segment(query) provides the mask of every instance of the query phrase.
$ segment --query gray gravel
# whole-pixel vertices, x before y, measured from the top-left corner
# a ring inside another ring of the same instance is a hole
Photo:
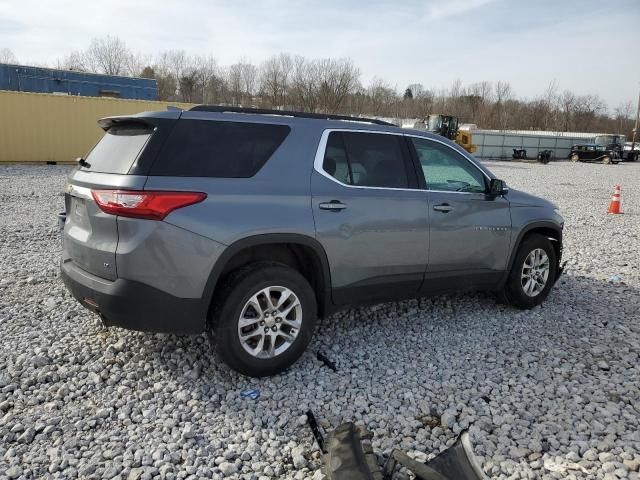
[[[270,478],[321,479],[319,454],[305,425],[304,412],[311,407],[327,429],[349,419],[364,424],[374,432],[373,448],[383,454],[398,446],[423,461],[448,446],[462,429],[469,427],[476,452],[490,478],[639,479],[640,445],[640,163],[612,166],[560,163],[548,165],[494,162],[489,166],[511,185],[549,198],[560,206],[567,222],[565,246],[568,271],[542,307],[523,313],[496,304],[488,294],[448,296],[350,310],[321,321],[309,351],[289,372],[271,379],[246,379],[213,362],[206,337],[181,337],[101,329],[96,317],[80,307],[66,292],[58,276],[59,238],[54,214],[63,209],[62,190],[67,167],[0,165],[0,478],[170,479],[221,478],[266,479]],[[622,216],[607,216],[605,212],[615,183],[622,183]],[[339,367],[336,373],[327,368],[311,353],[320,349]],[[240,397],[241,390],[259,387],[262,396],[255,401]]]

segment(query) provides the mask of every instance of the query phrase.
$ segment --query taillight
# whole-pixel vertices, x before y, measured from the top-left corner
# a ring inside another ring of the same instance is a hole
[[[106,213],[120,216],[154,220],[163,220],[171,211],[203,201],[207,195],[200,192],[141,191],[121,190],[92,190],[92,195],[100,209]]]

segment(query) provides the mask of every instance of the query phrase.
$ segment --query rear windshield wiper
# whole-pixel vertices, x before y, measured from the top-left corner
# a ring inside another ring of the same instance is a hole
[[[76,160],[79,166],[82,167],[89,169],[91,166],[91,164],[86,161],[83,157],[78,157]]]

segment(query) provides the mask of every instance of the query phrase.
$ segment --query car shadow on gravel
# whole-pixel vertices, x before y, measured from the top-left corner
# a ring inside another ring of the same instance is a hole
[[[371,363],[369,359],[382,356],[392,360],[400,349],[415,362],[438,362],[437,355],[447,351],[453,352],[472,337],[476,347],[465,347],[468,353],[481,357],[487,349],[499,352],[507,349],[517,355],[518,347],[531,348],[530,342],[545,339],[558,347],[565,341],[572,343],[571,348],[580,349],[580,342],[574,343],[575,338],[582,338],[589,343],[603,341],[620,327],[637,334],[640,327],[626,320],[640,309],[639,290],[623,283],[612,283],[581,276],[563,275],[543,305],[529,311],[522,311],[497,303],[491,293],[456,294],[381,304],[346,310],[319,321],[313,340],[306,354],[288,371],[271,379],[252,379],[239,375],[218,362],[206,335],[191,337],[156,334],[152,342],[142,334],[131,334],[141,339],[138,354],[159,366],[186,388],[197,387],[202,393],[284,381],[294,378],[300,388],[312,388],[316,382],[313,372],[334,376],[348,375],[351,370],[362,371],[365,365],[372,370],[380,368],[380,364]],[[335,373],[316,357],[319,351],[338,368]],[[514,333],[527,340],[520,345],[513,345]],[[308,379],[300,385],[299,372]]]

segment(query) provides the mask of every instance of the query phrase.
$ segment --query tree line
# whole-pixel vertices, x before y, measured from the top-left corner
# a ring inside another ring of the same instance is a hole
[[[458,79],[447,89],[431,89],[415,82],[400,90],[378,76],[363,86],[360,70],[350,58],[310,59],[302,56],[283,53],[269,57],[257,65],[243,58],[231,65],[220,65],[214,56],[190,55],[183,50],[168,50],[153,56],[134,52],[120,38],[108,36],[92,40],[87,49],[74,51],[58,62],[58,67],[72,70],[157,79],[159,99],[197,103],[298,110],[302,111],[385,117],[396,119],[411,118],[421,119],[432,112],[458,116],[462,123],[475,123],[479,128],[494,129],[542,130],[623,133],[630,139],[633,126],[634,106],[630,100],[610,111],[605,101],[597,95],[579,95],[567,90],[561,91],[556,80],[551,80],[541,94],[531,99],[518,98],[509,83],[484,81],[465,85]],[[15,57],[8,49],[1,49],[0,62],[17,63]]]

